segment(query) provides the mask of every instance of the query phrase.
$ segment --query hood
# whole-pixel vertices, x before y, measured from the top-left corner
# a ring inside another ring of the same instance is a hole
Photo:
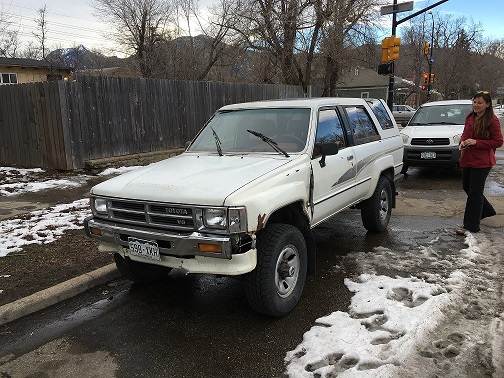
[[[428,126],[407,126],[401,130],[401,133],[408,135],[411,138],[452,138],[456,135],[462,134],[465,125],[430,125]]]
[[[132,199],[178,203],[214,205],[222,205],[228,195],[254,180],[279,167],[289,163],[290,159],[276,156],[269,157],[240,155],[236,156],[225,155],[221,156],[213,155],[207,156],[188,153],[184,153],[177,156],[121,175],[99,184],[91,189],[91,194]]]

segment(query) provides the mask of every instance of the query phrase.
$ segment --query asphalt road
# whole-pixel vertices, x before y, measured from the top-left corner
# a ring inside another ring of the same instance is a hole
[[[460,170],[412,169],[399,188],[398,204],[386,233],[369,235],[362,226],[358,211],[350,210],[338,215],[314,230],[318,247],[317,276],[308,279],[301,301],[291,314],[281,319],[272,319],[254,313],[246,302],[241,281],[233,278],[201,275],[185,275],[175,271],[165,280],[153,285],[138,285],[119,279],[95,287],[79,295],[0,327],[0,376],[13,377],[186,377],[196,378],[231,377],[281,377],[284,370],[285,352],[292,350],[301,342],[303,335],[319,317],[335,311],[347,311],[351,295],[342,280],[350,275],[359,274],[363,263],[350,256],[355,252],[372,253],[377,246],[399,252],[386,263],[374,267],[382,274],[403,274],[393,264],[394,259],[402,258],[400,252],[413,250],[435,239],[437,243],[437,255],[447,257],[464,248],[463,238],[455,235],[453,230],[461,221],[466,197],[460,187]],[[497,274],[495,284],[498,289],[488,293],[478,293],[479,299],[490,315],[473,324],[482,338],[492,328],[498,333],[503,331],[492,319],[502,322],[502,308],[501,257],[504,247],[485,252],[485,264]],[[499,215],[483,221],[483,232],[491,240],[500,240],[504,226],[504,174],[504,153],[501,149],[498,153],[498,165],[493,169],[487,184],[487,195],[496,208]],[[497,378],[504,376],[504,364],[496,356],[489,365],[474,360],[482,348],[476,344],[473,349],[467,347],[467,356],[451,363],[467,364],[467,378],[486,376]],[[504,350],[502,339],[496,338],[484,351]],[[409,273],[425,271],[422,261],[415,261]],[[443,326],[448,328],[469,322],[464,318]],[[444,377],[453,377],[445,370]],[[474,299],[471,291],[468,301]]]
[[[42,376],[55,377],[206,377],[281,377],[284,370],[283,360],[286,352],[295,348],[316,319],[335,311],[347,311],[351,296],[343,282],[344,278],[360,271],[359,263],[348,256],[352,252],[371,252],[378,246],[397,251],[413,250],[437,237],[440,254],[451,254],[464,248],[463,239],[451,232],[460,223],[465,197],[460,188],[460,170],[437,171],[411,168],[411,172],[401,186],[397,205],[388,232],[368,235],[362,225],[358,210],[343,212],[314,230],[318,247],[317,276],[309,278],[301,301],[291,314],[281,319],[272,319],[254,313],[246,302],[241,281],[235,278],[171,273],[169,278],[154,285],[135,285],[121,279],[93,288],[85,293],[0,327],[0,373],[12,377]],[[497,207],[500,214],[504,213],[499,182],[501,165],[489,181],[491,200]],[[502,232],[502,214],[485,222],[484,231],[491,235]],[[391,265],[379,267],[381,274],[402,274]],[[426,268],[418,265],[418,272]]]

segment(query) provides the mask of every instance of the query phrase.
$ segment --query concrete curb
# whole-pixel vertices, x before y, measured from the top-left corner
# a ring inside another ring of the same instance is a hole
[[[113,263],[106,266],[72,279],[66,281],[44,290],[38,292],[26,297],[0,307],[0,325],[2,325],[32,313],[48,307],[54,304],[79,294],[95,286],[105,283],[121,276],[121,273],[117,270],[116,265]]]

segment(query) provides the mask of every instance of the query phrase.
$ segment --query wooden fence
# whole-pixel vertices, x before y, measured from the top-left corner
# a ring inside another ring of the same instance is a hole
[[[199,82],[94,76],[85,76],[71,82],[50,82],[0,86],[0,164],[67,170],[84,168],[87,160],[147,152],[160,151],[183,146],[185,142],[193,138],[209,117],[221,106],[233,103],[266,99],[303,97],[302,89],[296,86],[249,84],[237,84],[217,82]]]

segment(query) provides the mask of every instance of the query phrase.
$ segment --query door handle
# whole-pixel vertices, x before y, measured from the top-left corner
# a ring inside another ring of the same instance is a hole
[[[354,156],[353,155],[349,155],[348,157],[347,155],[347,160],[350,161],[354,159]]]

